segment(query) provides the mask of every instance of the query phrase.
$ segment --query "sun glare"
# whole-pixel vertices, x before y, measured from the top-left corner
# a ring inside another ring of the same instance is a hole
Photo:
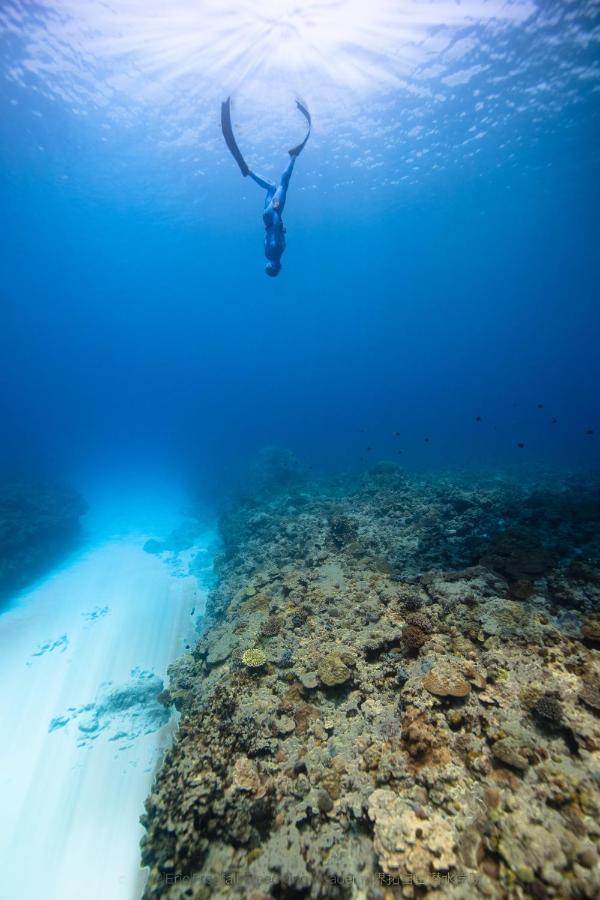
[[[426,65],[444,53],[463,30],[478,25],[501,26],[527,19],[535,10],[532,0],[463,0],[433,0],[424,4],[421,0],[282,0],[240,0],[230,3],[219,0],[120,0],[107,4],[99,0],[42,0],[51,15],[44,38],[56,34],[56,51],[67,65],[64,48],[69,45],[75,53],[88,55],[114,70],[117,62],[131,64],[135,71],[169,85],[180,79],[195,79],[204,88],[222,94],[224,90],[263,90],[265,86],[287,84],[295,91],[301,80],[304,91],[340,88],[346,91],[375,91],[410,78],[420,66]]]

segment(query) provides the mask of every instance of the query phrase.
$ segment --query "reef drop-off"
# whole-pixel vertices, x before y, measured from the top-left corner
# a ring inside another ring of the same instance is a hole
[[[222,514],[218,581],[210,596],[205,631],[194,649],[171,666],[167,697],[183,714],[175,743],[166,755],[145,809],[142,860],[150,868],[144,899],[309,897],[324,898],[419,896],[441,890],[447,897],[591,897],[600,895],[600,803],[598,755],[600,751],[600,497],[598,481],[581,475],[527,483],[468,475],[409,476],[392,464],[381,463],[360,476],[314,481],[289,458],[274,455],[271,479],[265,473]]]

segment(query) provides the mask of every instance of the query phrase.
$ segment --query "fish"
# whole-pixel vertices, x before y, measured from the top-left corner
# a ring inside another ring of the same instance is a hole
[[[523,448],[525,447],[525,443],[523,442],[518,442],[517,445],[517,447],[522,449]]]
[[[593,436],[595,434],[594,429],[588,428],[585,433],[589,436]]]
[[[480,422],[482,421],[482,417],[479,415],[478,414],[475,418],[475,421]]]

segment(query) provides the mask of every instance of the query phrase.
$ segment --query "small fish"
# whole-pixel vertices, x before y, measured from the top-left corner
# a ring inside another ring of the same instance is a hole
[[[366,448],[367,453],[368,452],[370,452],[374,449],[370,446]]]
[[[399,455],[402,454],[403,451],[400,449],[399,449],[395,452]]]
[[[477,422],[481,422],[482,421],[482,417],[479,415],[475,417],[475,421]]]
[[[552,418],[551,420],[551,424],[555,424],[557,423],[557,419],[556,418]]]
[[[400,436],[400,432],[396,431],[395,433],[394,431],[394,436],[398,437]]]
[[[425,442],[429,442],[430,440],[430,438],[429,437],[425,437],[424,440]]]
[[[522,449],[523,448],[525,447],[525,443],[523,442],[518,442],[517,445],[517,447]]]
[[[543,409],[544,407],[544,405],[540,403],[537,404],[537,409]]]
[[[585,433],[589,436],[593,436],[595,433],[594,429],[588,428]]]

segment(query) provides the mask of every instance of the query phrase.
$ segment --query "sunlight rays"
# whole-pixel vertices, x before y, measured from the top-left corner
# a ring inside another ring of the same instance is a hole
[[[49,68],[61,60],[67,68],[90,58],[112,70],[119,65],[131,65],[140,75],[137,91],[139,100],[149,77],[158,79],[165,90],[172,90],[173,82],[194,80],[206,90],[263,89],[274,82],[295,88],[300,79],[308,90],[324,87],[363,92],[376,91],[410,78],[416,67],[426,63],[449,47],[462,29],[490,25],[497,28],[508,23],[523,22],[536,10],[532,0],[467,0],[459,5],[455,0],[439,0],[425,4],[416,0],[369,0],[241,0],[227,5],[221,0],[173,0],[167,5],[161,0],[121,0],[109,5],[97,0],[41,0],[50,15],[44,29],[45,55],[32,33],[28,65]]]

